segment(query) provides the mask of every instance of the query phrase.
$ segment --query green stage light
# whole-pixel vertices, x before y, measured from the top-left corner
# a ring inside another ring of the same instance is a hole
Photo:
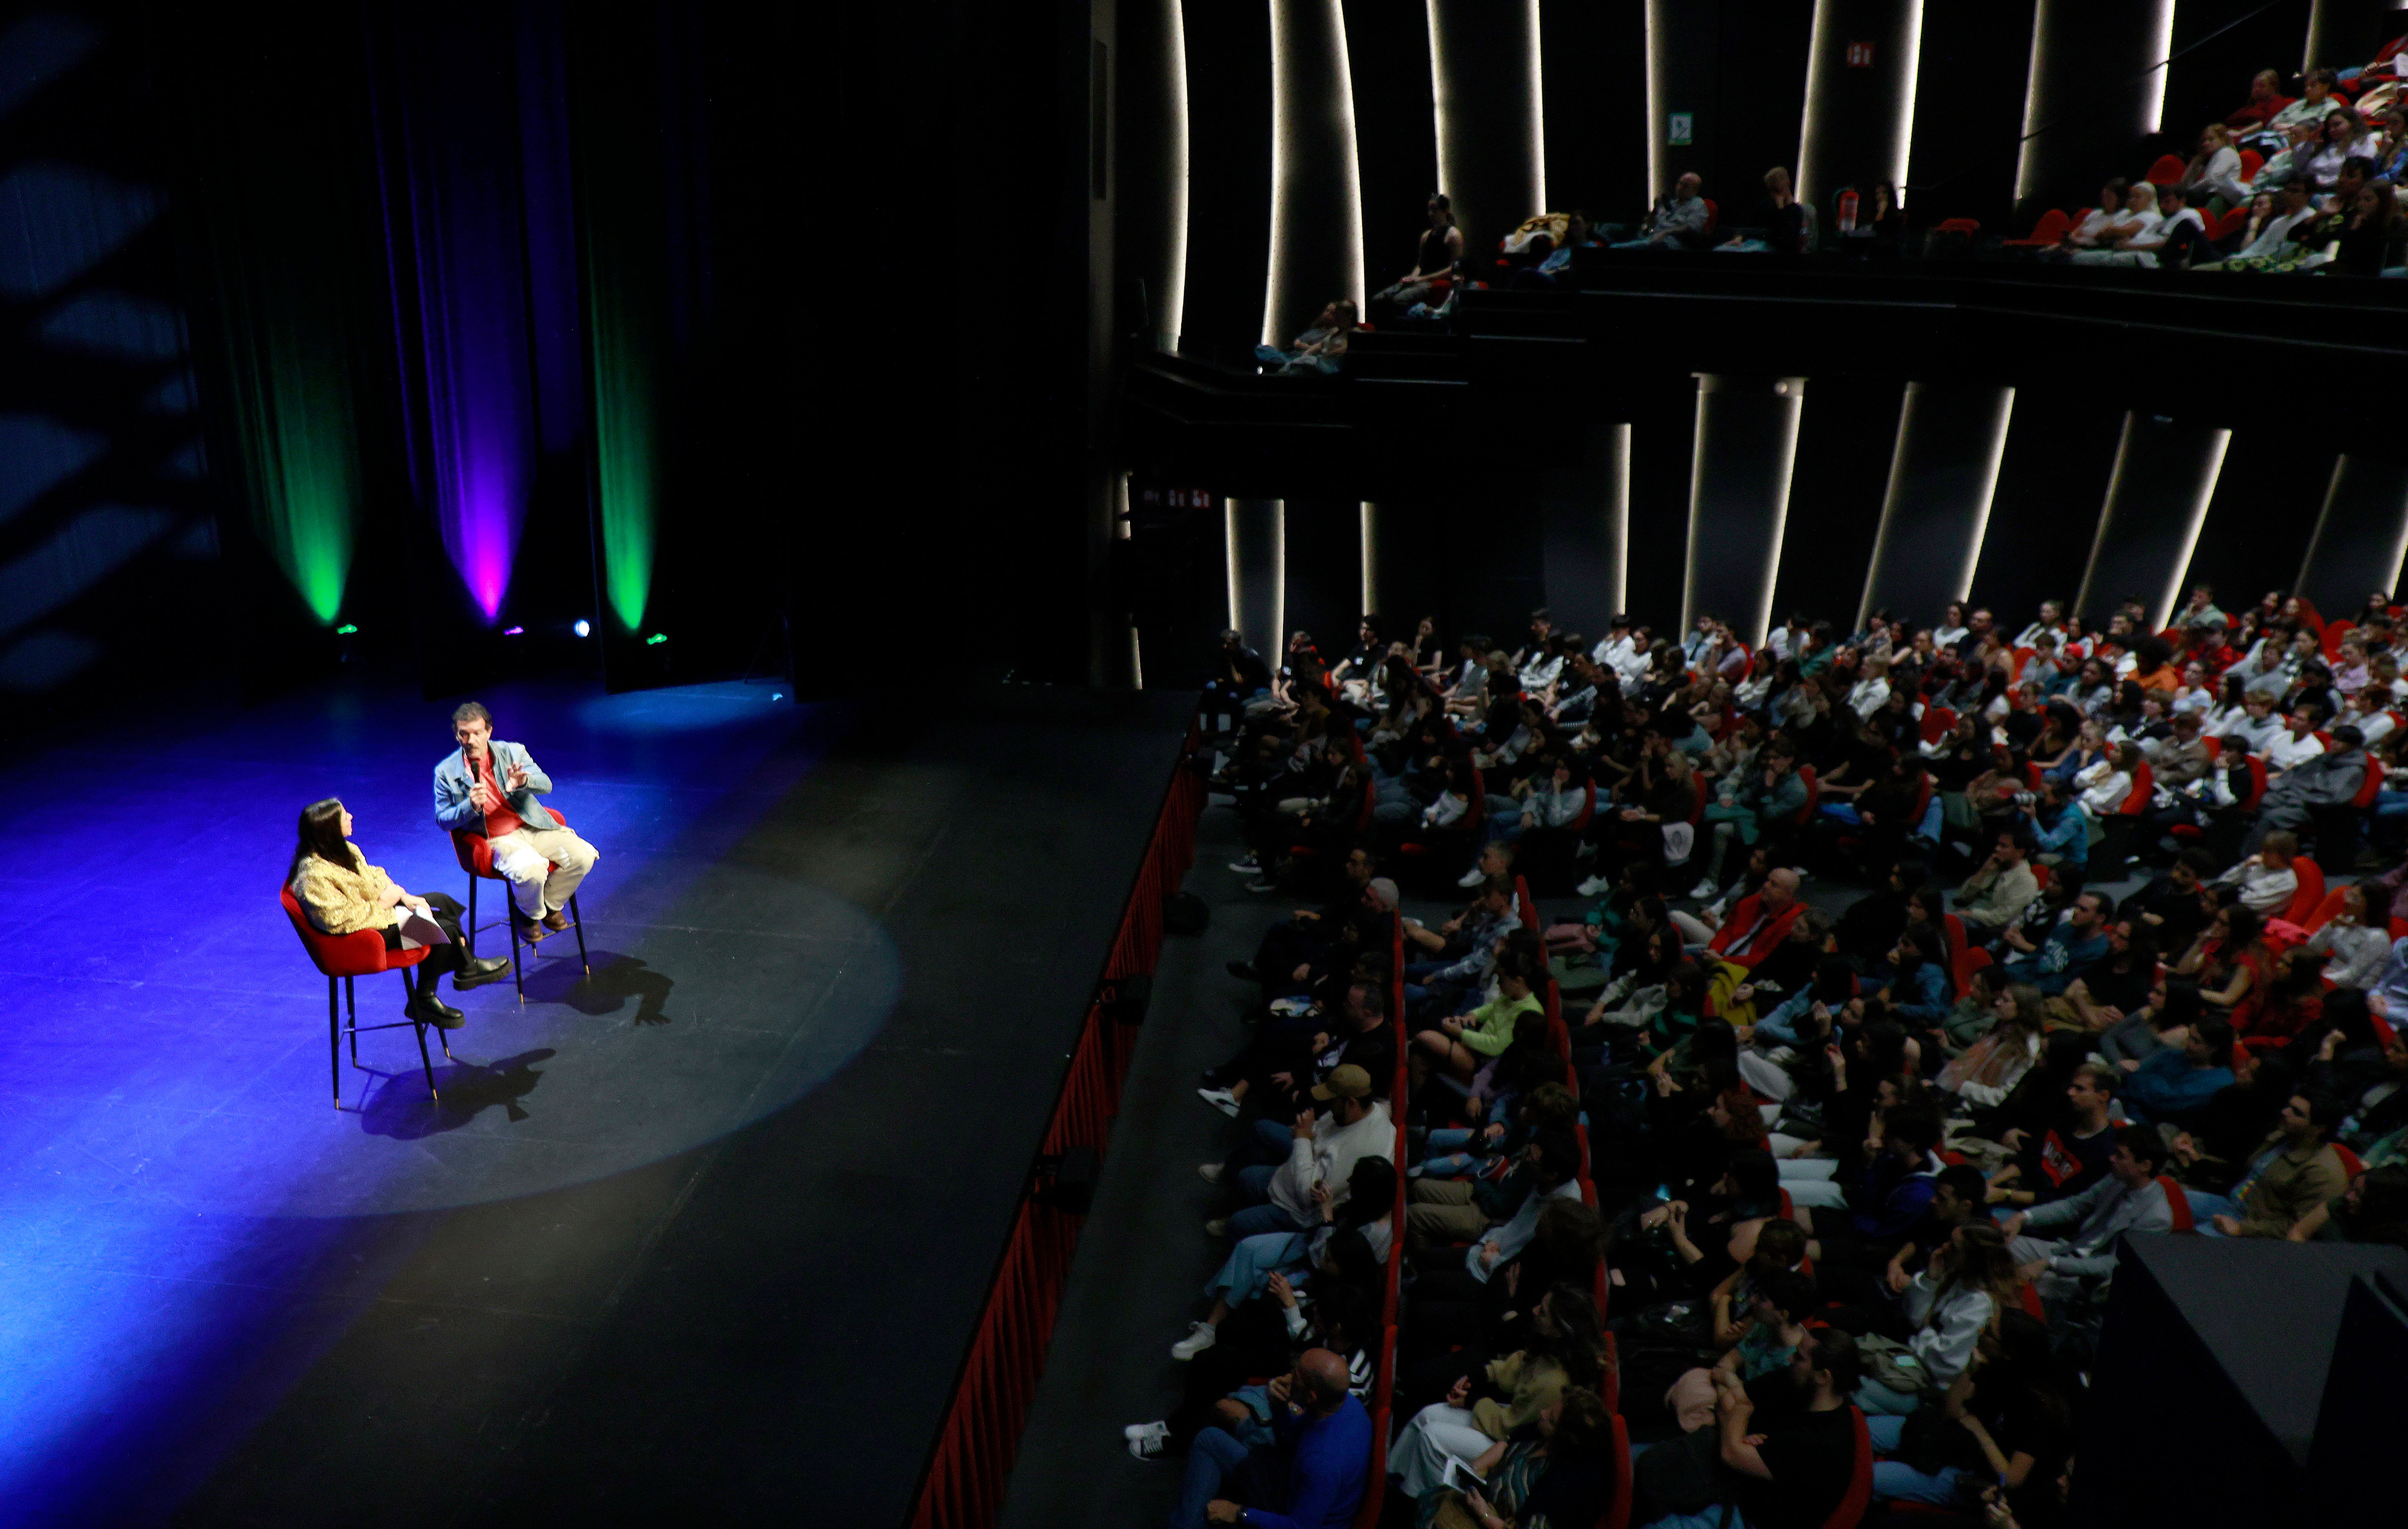
[[[347,636],[355,635],[360,629],[355,623],[345,623],[336,628],[337,636]]]
[[[655,633],[645,639],[647,646],[654,646],[662,644],[668,640],[666,634]]]
[[[592,264],[594,395],[604,581],[611,609],[627,631],[638,630],[645,615],[653,566],[656,472],[653,370],[645,322],[608,262],[597,259]]]

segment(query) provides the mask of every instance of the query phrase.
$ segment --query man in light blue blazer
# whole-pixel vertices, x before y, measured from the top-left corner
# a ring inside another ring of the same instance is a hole
[[[491,713],[480,703],[467,702],[455,710],[452,724],[460,748],[440,761],[433,773],[437,821],[445,830],[479,832],[489,839],[494,870],[509,883],[519,937],[533,941],[568,926],[564,908],[598,857],[595,848],[561,823],[537,798],[552,791],[552,783],[523,745],[493,738]]]

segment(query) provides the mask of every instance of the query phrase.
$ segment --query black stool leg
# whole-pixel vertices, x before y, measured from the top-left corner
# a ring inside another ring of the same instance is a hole
[[[336,980],[331,975],[328,979],[330,1069],[335,1107],[339,1111],[340,1060],[339,1012]]]
[[[344,994],[348,1014],[348,1030],[351,1063],[354,1066],[358,1066],[357,1050],[357,1027],[354,979],[347,976],[344,979]]]
[[[514,898],[506,895],[506,920],[510,930],[512,956],[512,972],[519,1003],[523,1007],[524,1002],[523,986],[524,965],[521,956],[521,942],[517,922]]]
[[[478,878],[472,873],[469,877],[468,918],[464,929],[463,946],[467,958],[473,961],[476,957],[474,945],[477,929]]]
[[[572,919],[572,927],[576,931],[580,957],[580,965],[587,978],[591,975],[590,962],[582,934],[581,916],[579,907],[577,894],[573,893],[568,905]]]
[[[440,1102],[431,1066],[431,1061],[424,1043],[426,1024],[416,1016],[413,1004],[410,1021],[422,1057],[422,1065],[429,1088],[431,1101]],[[400,968],[407,999],[414,996],[411,987],[409,968]],[[422,979],[430,983],[435,979],[431,975]]]

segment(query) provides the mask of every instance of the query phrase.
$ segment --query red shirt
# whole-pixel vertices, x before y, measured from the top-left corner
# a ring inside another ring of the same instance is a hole
[[[489,748],[481,759],[472,755],[466,756],[472,780],[472,795],[482,797],[484,786],[491,785],[502,805],[498,810],[488,810],[485,819],[485,836],[490,839],[505,836],[524,826],[523,820],[509,807],[507,793],[494,776],[494,758]]]

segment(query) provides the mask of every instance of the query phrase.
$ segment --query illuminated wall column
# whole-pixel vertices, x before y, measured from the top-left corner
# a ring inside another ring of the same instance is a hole
[[[1352,79],[1343,16],[1339,0],[1273,0],[1269,7],[1273,99],[1271,235],[1262,336],[1263,343],[1278,345],[1303,329],[1325,304],[1340,296],[1365,300],[1361,208]]]
[[[2394,458],[2352,454],[2340,457],[2331,475],[2315,534],[2294,586],[2299,593],[2313,600],[2329,617],[2357,610],[2372,591],[2398,592],[2404,556],[2408,556],[2408,464]]]
[[[1584,426],[1574,465],[1551,470],[1541,482],[1544,598],[1558,628],[1601,637],[1611,617],[1627,610],[1630,423],[1601,422]]]
[[[1526,217],[1547,209],[1538,0],[1426,0],[1441,190],[1450,196],[1470,254],[1485,251]]]
[[[1262,650],[1276,667],[1284,640],[1285,601],[1285,506],[1281,500],[1230,498],[1224,502],[1227,548],[1229,625],[1240,631],[1248,644]]]
[[[2128,158],[2143,136],[2160,130],[2166,72],[2161,65],[2170,46],[2174,0],[2040,0],[2036,8],[2016,191],[2018,219],[2028,219],[2041,206],[2072,206],[2095,194],[2102,153]]]
[[[1173,347],[1183,318],[1189,191],[1189,84],[1182,0],[1133,0],[1121,15],[1115,118],[1119,133],[1114,193],[1119,214],[1119,260],[1125,278],[1142,283],[1150,328],[1158,345]]]
[[[2302,45],[2301,72],[2319,66],[2344,68],[2363,64],[2365,60],[2349,52],[2345,39],[2348,28],[2340,25],[2342,12],[2368,8],[2362,4],[2353,7],[2332,0],[2311,0]],[[2364,50],[2371,56],[2372,49]]]
[[[2125,598],[2135,595],[2148,605],[2152,622],[2161,626],[2172,615],[2221,469],[2231,432],[2220,427],[2137,413],[2127,415],[2113,473],[2074,609],[2087,622],[2104,622]]]
[[[1877,179],[1904,184],[1914,111],[1924,0],[1817,0],[1814,11],[1798,176],[1799,197],[1822,209],[1828,229],[1837,227],[1829,198],[1843,186],[1854,185],[1864,198],[1862,215],[1869,218],[1872,185]],[[1856,50],[1870,48],[1869,62]]]
[[[1972,384],[1912,381],[1903,399],[1880,524],[1858,612],[1858,626],[1873,608],[1936,615],[1946,603],[1968,598],[1991,512],[2014,404],[2014,389]]]
[[[1700,613],[1713,612],[1751,643],[1761,641],[1767,629],[1784,538],[1805,379],[1699,374],[1698,387],[1682,627],[1685,631]]]

